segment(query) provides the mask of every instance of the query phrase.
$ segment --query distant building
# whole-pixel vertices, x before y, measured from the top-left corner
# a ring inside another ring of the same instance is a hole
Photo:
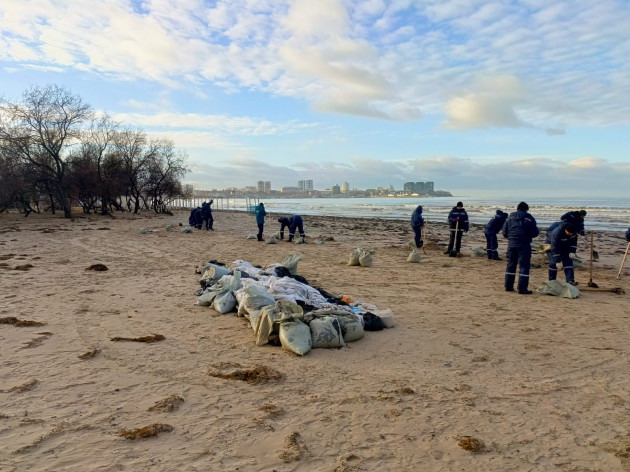
[[[299,180],[298,183],[298,189],[302,191],[312,191],[313,189],[313,180]]]
[[[347,194],[349,191],[349,183],[346,181],[344,181],[341,186],[340,191],[343,194]]]
[[[341,187],[337,184],[336,184],[331,187],[331,193],[334,195],[338,195],[341,193],[340,188]]]
[[[280,190],[281,193],[296,193],[301,191],[303,190],[298,187],[287,186],[285,187],[281,187]]]
[[[269,181],[257,181],[257,192],[262,193],[270,193],[271,191],[271,182]]]

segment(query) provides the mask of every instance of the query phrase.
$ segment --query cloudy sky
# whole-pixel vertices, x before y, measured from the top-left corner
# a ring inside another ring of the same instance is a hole
[[[626,0],[133,0],[1,0],[0,5],[0,96],[15,101],[29,85],[61,84],[99,110],[105,110],[117,120],[170,139],[189,156],[190,173],[186,180],[201,188],[254,185],[257,180],[271,180],[274,190],[310,178],[319,190],[344,181],[357,188],[393,185],[400,189],[405,181],[435,180],[436,186],[460,194],[495,192],[509,195],[626,196],[630,183],[630,2]]]

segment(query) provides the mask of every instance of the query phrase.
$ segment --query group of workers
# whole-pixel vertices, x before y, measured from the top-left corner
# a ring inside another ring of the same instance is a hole
[[[292,242],[294,240],[296,229],[302,239],[305,237],[303,226],[303,221],[300,215],[295,214],[288,217],[282,216],[277,219],[281,226],[280,231],[280,240],[284,239],[284,234],[285,228],[288,228],[288,242]],[[263,203],[260,203],[256,206],[254,211],[258,228],[257,241],[264,241],[263,234],[265,218],[267,214]]]
[[[192,210],[189,217],[189,225],[194,227],[198,229],[202,229],[214,231],[213,227],[214,219],[212,215],[211,205],[213,201],[211,198],[210,202],[203,202],[201,207],[197,207]]]
[[[516,211],[508,214],[499,209],[485,226],[486,250],[488,259],[500,261],[497,236],[499,232],[508,240],[507,255],[507,264],[504,285],[506,291],[513,292],[518,268],[518,280],[516,287],[518,293],[526,295],[533,293],[528,288],[531,257],[531,241],[540,234],[535,218],[529,212],[528,203],[520,202],[517,206]],[[584,209],[565,213],[559,222],[555,222],[548,228],[545,241],[551,248],[547,251],[549,280],[555,280],[560,269],[564,271],[566,282],[573,285],[578,285],[574,276],[573,260],[576,254],[578,234],[584,236],[584,219],[587,213]],[[469,231],[469,222],[467,213],[461,200],[450,211],[447,219],[449,226],[449,240],[448,247],[444,254],[455,256],[460,253],[463,234]],[[213,199],[192,210],[188,223],[200,229],[213,230],[213,220],[211,208]],[[288,228],[288,243],[293,241],[297,230],[301,238],[305,238],[302,216],[294,214],[288,217],[280,216],[277,220],[280,224],[280,239],[284,239],[284,230]],[[419,204],[411,215],[411,226],[414,232],[414,243],[417,248],[423,247],[422,231],[424,227],[423,208]],[[266,212],[264,203],[259,203],[254,210],[258,230],[257,241],[264,241],[263,234]],[[625,234],[626,240],[630,243],[630,227]]]
[[[533,293],[528,287],[532,248],[531,241],[540,234],[535,218],[529,212],[529,206],[524,202],[520,202],[515,212],[508,214],[499,209],[485,226],[486,248],[488,260],[503,260],[499,257],[497,235],[500,231],[508,241],[507,254],[507,264],[504,285],[506,291],[513,292],[518,268],[518,281],[515,287],[519,294],[527,295]],[[550,248],[547,253],[548,263],[548,280],[555,280],[559,270],[563,269],[566,282],[572,285],[578,285],[574,276],[573,260],[576,254],[578,234],[584,236],[584,218],[587,213],[584,209],[565,213],[559,222],[554,222],[547,231],[545,242]],[[454,257],[460,252],[462,236],[469,230],[468,216],[461,200],[451,210],[447,218],[450,234],[448,248],[444,253]],[[422,206],[418,205],[412,214],[411,219],[415,245],[419,248],[423,246],[422,233],[424,222],[422,215]],[[630,227],[626,233],[626,240],[630,242]]]

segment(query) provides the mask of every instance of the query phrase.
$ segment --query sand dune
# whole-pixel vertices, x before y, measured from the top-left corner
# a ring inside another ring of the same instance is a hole
[[[442,254],[447,235],[446,225],[429,224],[422,264],[406,264],[412,232],[407,222],[304,217],[308,245],[266,244],[246,238],[257,230],[252,214],[216,211],[215,232],[166,232],[167,224],[187,223],[187,214],[103,217],[82,215],[72,222],[48,215],[0,215],[0,347],[0,471],[100,470],[159,471],[492,471],[630,471],[630,365],[628,361],[630,262],[621,280],[615,278],[627,244],[620,233],[596,233],[595,245],[601,256],[594,266],[593,280],[603,288],[623,287],[627,294],[587,292],[580,299],[571,300],[535,294],[528,297],[503,291],[504,263],[468,256],[473,248],[485,245],[482,228],[473,228],[464,238],[462,257],[450,258]],[[345,295],[394,310],[397,327],[372,333],[340,350],[315,349],[302,358],[272,346],[256,347],[247,320],[196,306],[194,292],[199,286],[195,266],[211,259],[227,262],[240,258],[261,265],[279,262],[289,253],[305,254],[297,269],[309,282],[337,295]],[[255,383],[213,376],[211,372],[258,368],[270,374]],[[349,251],[358,246],[375,251],[373,268],[347,266]],[[544,258],[535,255],[531,286],[535,288],[548,278]],[[576,276],[583,287],[589,279],[587,245],[580,241],[580,254],[588,264]],[[153,342],[115,341],[111,339],[155,336]],[[270,217],[265,235],[278,231],[278,224]],[[319,235],[335,238],[321,245],[311,243]],[[106,265],[107,271],[85,270],[94,263]],[[140,235],[141,226],[158,231]]]

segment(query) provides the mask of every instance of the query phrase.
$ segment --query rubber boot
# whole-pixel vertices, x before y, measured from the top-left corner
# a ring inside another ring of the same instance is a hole
[[[259,241],[263,241],[262,234],[258,233],[260,234],[257,234],[257,240]]]
[[[514,291],[514,287],[515,277],[516,276],[507,274],[505,276],[505,290],[508,291]]]
[[[534,293],[532,291],[528,290],[529,277],[519,276],[518,285],[518,293],[526,295]]]
[[[288,242],[292,242],[294,237],[294,235],[289,235],[288,240]]]

